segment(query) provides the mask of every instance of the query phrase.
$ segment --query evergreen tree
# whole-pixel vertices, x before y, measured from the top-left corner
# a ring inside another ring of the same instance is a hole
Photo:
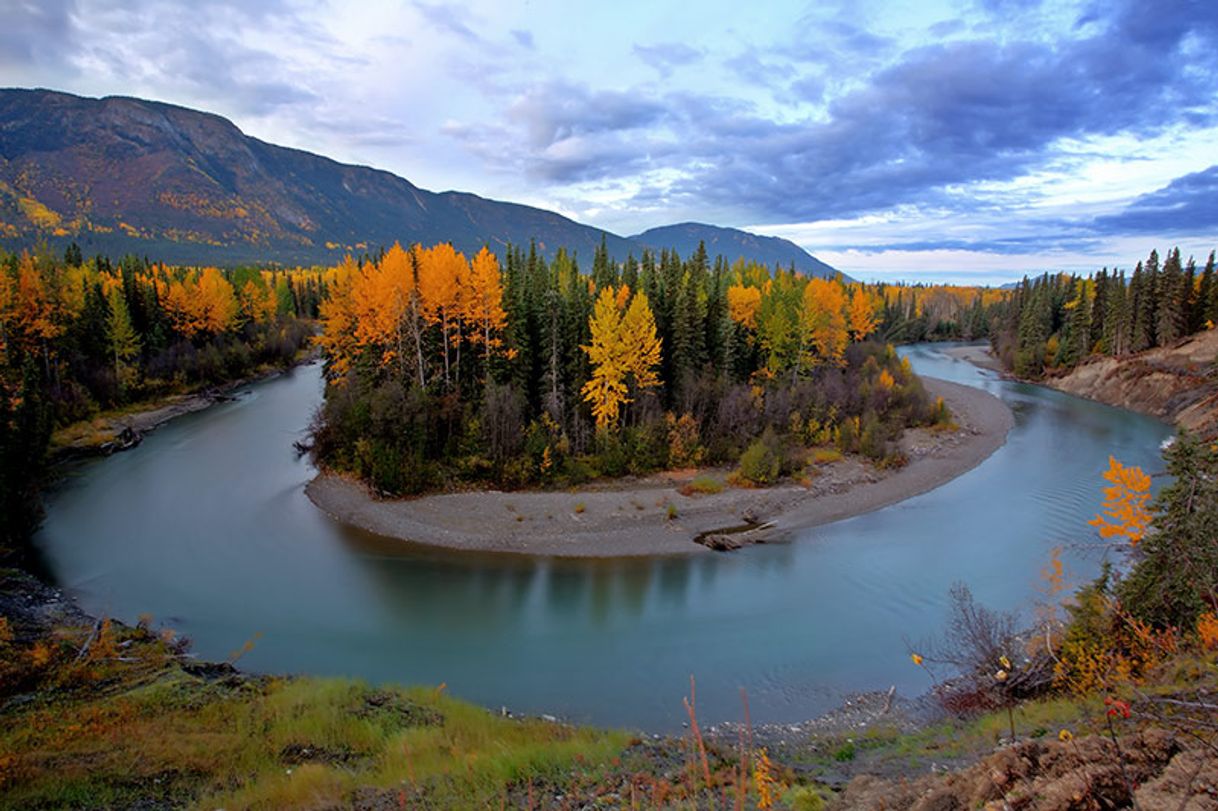
[[[1046,358],[1046,344],[1051,331],[1053,315],[1051,305],[1051,293],[1049,279],[1047,274],[1030,286],[1025,296],[1025,303],[1020,314],[1014,363],[1014,370],[1020,377],[1038,377],[1043,371]]]
[[[1159,627],[1194,628],[1198,616],[1210,607],[1218,592],[1218,545],[1213,541],[1218,535],[1218,455],[1211,444],[1183,431],[1164,454],[1172,483],[1162,489],[1154,505],[1153,532],[1148,533],[1136,549],[1138,561],[1130,575],[1121,583],[1118,593],[1122,603],[1132,614]]]
[[[1123,271],[1118,274],[1114,273],[1113,279],[1106,297],[1102,339],[1103,350],[1106,354],[1117,356],[1127,354],[1130,343],[1130,334],[1131,328],[1129,302]]]
[[[1162,346],[1170,345],[1185,334],[1187,330],[1187,320],[1185,279],[1178,249],[1174,249],[1168,255],[1159,274],[1155,331],[1157,345]],[[1157,258],[1152,252],[1152,261],[1148,263],[1148,267],[1153,267]]]
[[[1089,350],[1092,305],[1087,294],[1088,282],[1082,278],[1075,278],[1073,285],[1074,296],[1065,305],[1066,315],[1055,365],[1067,368],[1071,368],[1087,357]]]
[[[1154,344],[1155,305],[1153,292],[1154,276],[1149,274],[1140,261],[1131,276],[1129,291],[1131,325],[1129,351],[1135,353],[1151,348]]]

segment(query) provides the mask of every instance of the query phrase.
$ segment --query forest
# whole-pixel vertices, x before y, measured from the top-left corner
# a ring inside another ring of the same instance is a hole
[[[0,253],[0,495],[0,550],[16,548],[36,525],[48,444],[53,430],[96,414],[243,377],[264,365],[288,365],[307,344],[324,290],[319,273],[301,270],[171,268],[131,256],[113,264],[104,257],[85,260],[73,245],[61,257],[45,249],[14,255]]]
[[[1037,378],[1051,371],[1068,370],[1092,355],[1123,356],[1171,343],[1218,323],[1218,282],[1215,278],[1215,255],[1212,251],[1200,272],[1193,257],[1183,263],[1177,247],[1162,260],[1156,250],[1143,262],[1138,262],[1131,274],[1105,268],[1090,276],[1047,274],[1032,280],[1025,277],[1008,299],[991,311],[993,347],[1003,365],[1021,377]]]
[[[685,260],[670,250],[613,263],[602,245],[586,274],[564,250],[548,261],[535,250],[508,246],[503,263],[485,248],[470,260],[447,244],[392,248],[367,262],[350,259],[323,274],[329,296],[320,309],[328,385],[326,403],[313,428],[314,454],[321,465],[356,474],[384,494],[395,495],[481,481],[504,487],[577,484],[603,476],[640,475],[667,468],[740,463],[739,478],[748,483],[767,483],[801,470],[814,450],[861,453],[883,465],[902,463],[894,441],[905,427],[950,419],[942,403],[929,402],[920,383],[891,347],[873,340],[888,310],[907,321],[915,293],[880,289],[740,261],[710,260],[703,246]]]

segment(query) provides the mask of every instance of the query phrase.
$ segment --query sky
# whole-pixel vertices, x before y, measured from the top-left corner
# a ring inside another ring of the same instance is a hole
[[[1218,1],[852,0],[765,3],[547,0],[442,2],[282,0],[0,0],[0,86],[44,87],[91,96],[132,95],[219,113],[256,138],[394,172],[427,189],[457,189],[555,210],[582,222],[625,235],[691,219],[785,237],[856,278],[1002,283],[1029,273],[1130,267],[1154,248],[1178,247],[1203,261],[1218,239]]]

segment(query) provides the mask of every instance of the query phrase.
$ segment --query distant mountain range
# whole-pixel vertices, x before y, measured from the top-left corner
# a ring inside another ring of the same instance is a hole
[[[644,247],[676,249],[684,258],[704,240],[709,254],[788,266],[820,275],[836,272],[791,242],[726,228],[690,223],[653,229],[628,239],[539,208],[486,199],[465,192],[430,192],[386,171],[341,163],[304,151],[269,144],[246,135],[223,117],[167,104],[123,97],[87,98],[46,90],[0,89],[0,245],[13,250],[44,239],[58,246],[76,240],[86,255],[135,253],[172,262],[233,264],[245,262],[324,263],[337,261],[346,252],[370,251],[394,243],[451,241],[461,251],[476,252],[484,243],[499,251],[508,243],[527,246],[532,239],[547,256],[563,246],[588,263],[603,238],[612,257],[638,256]]]
[[[763,236],[736,229],[689,222],[653,228],[629,238],[635,242],[657,250],[665,248],[674,249],[684,258],[696,251],[700,243],[704,243],[709,256],[723,255],[730,260],[743,257],[771,266],[779,265],[785,268],[793,265],[798,270],[820,276],[831,276],[839,272],[815,257],[791,241],[776,237]]]

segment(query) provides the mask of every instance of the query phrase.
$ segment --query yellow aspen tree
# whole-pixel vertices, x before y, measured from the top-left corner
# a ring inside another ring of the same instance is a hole
[[[761,302],[761,291],[758,287],[739,285],[729,287],[726,294],[729,316],[731,320],[747,328],[755,330],[757,326],[757,315]]]
[[[600,293],[595,303],[589,322],[591,343],[581,348],[587,353],[592,369],[591,378],[584,384],[582,391],[585,400],[590,403],[598,430],[605,430],[617,424],[621,406],[627,401],[626,371],[623,367],[623,353],[621,345],[621,329],[622,315],[616,301],[613,288],[607,286]]]
[[[213,334],[219,334],[227,331],[234,322],[239,311],[239,307],[233,287],[218,268],[208,267],[203,270],[197,281],[196,288],[200,320],[203,326],[203,331]]]
[[[799,366],[813,367],[824,364],[840,365],[844,363],[844,351],[848,342],[848,334],[845,313],[845,295],[842,287],[839,283],[820,278],[812,278],[804,288],[800,316],[800,330],[801,346]]]
[[[876,315],[877,303],[873,298],[862,286],[856,287],[851,295],[847,314],[848,328],[851,340],[857,342],[863,340],[874,332],[878,326],[878,321]]]
[[[596,301],[589,324],[592,335],[592,343],[584,348],[593,367],[592,378],[583,386],[584,399],[592,405],[598,429],[608,429],[616,426],[622,405],[631,401],[630,386],[640,390],[659,385],[657,368],[661,357],[661,343],[647,296],[641,291],[626,303],[629,293],[628,287],[622,286],[615,291],[612,287],[603,288]]]
[[[621,343],[624,359],[623,364],[637,389],[653,388],[659,385],[657,368],[661,360],[661,340],[658,336],[655,320],[646,294],[640,291],[632,299],[621,321]]]
[[[383,367],[397,358],[404,364],[405,322],[415,291],[413,263],[404,249],[396,242],[379,263],[366,265],[356,276],[351,289],[352,306],[355,316],[355,338],[359,347],[377,347],[380,351],[380,362]]]
[[[458,327],[457,341],[460,342],[459,323],[462,288],[468,275],[468,264],[464,256],[447,242],[419,251],[418,282],[421,315],[427,322],[441,327],[442,346],[445,381],[450,383],[451,373],[450,348],[453,338],[450,331],[454,326]]]
[[[477,327],[472,337],[475,343],[483,344],[488,362],[493,349],[503,344],[499,335],[506,325],[506,314],[502,306],[503,288],[499,265],[496,256],[484,246],[471,262],[469,284],[465,304],[467,318]]]
[[[328,270],[323,276],[327,283],[330,296],[320,303],[319,313],[323,326],[322,334],[315,341],[324,351],[328,360],[327,375],[332,382],[342,382],[352,365],[356,352],[357,342],[355,336],[358,321],[353,304],[352,289],[360,271],[352,257],[348,254],[339,266]]]

